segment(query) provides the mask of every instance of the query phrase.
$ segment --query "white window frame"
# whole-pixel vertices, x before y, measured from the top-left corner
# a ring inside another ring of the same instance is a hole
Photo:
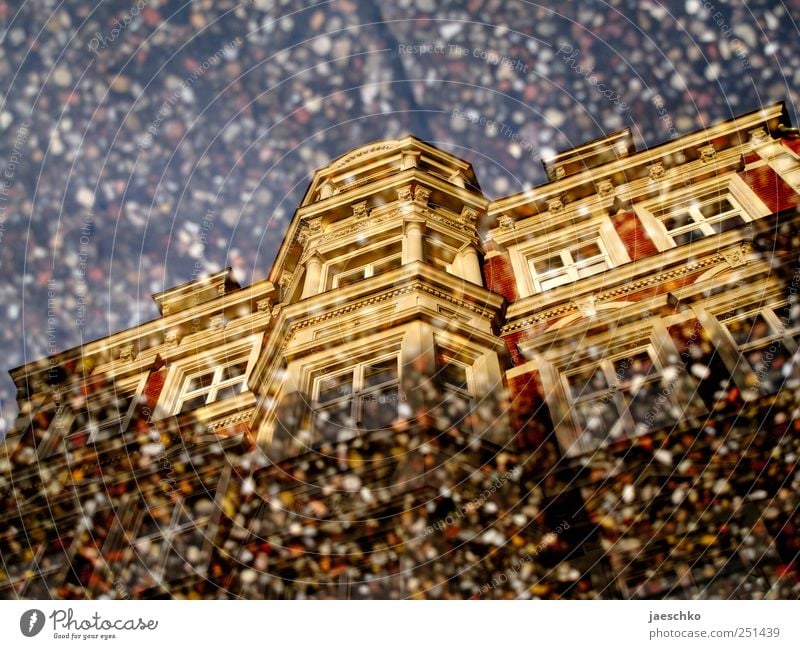
[[[363,248],[359,248],[357,243],[349,244],[346,250],[356,249],[346,254],[338,254],[341,248],[324,253],[326,260],[322,269],[323,291],[332,290],[338,288],[339,278],[360,271],[365,272],[363,278],[374,276],[371,271],[376,264],[399,257],[401,262],[398,267],[403,265],[405,253],[405,244],[403,235],[395,235],[384,240],[377,244]],[[361,256],[396,245],[398,250],[378,257],[375,261],[351,267],[339,272],[335,272],[335,267]],[[368,276],[366,272],[370,272]]]
[[[401,387],[401,361],[399,351],[372,357],[357,362],[344,368],[330,372],[318,372],[313,379],[312,396],[313,400],[312,411],[312,430],[316,430],[316,421],[321,411],[329,410],[339,404],[350,401],[350,410],[353,430],[358,431],[363,425],[363,412],[362,408],[363,398],[371,394],[396,386],[399,396]],[[349,375],[352,381],[352,393],[320,403],[319,399],[323,382],[330,379]],[[394,379],[373,385],[365,386],[364,370],[368,367],[391,359],[396,362],[396,373]]]
[[[712,226],[738,214],[746,224],[770,214],[770,210],[766,206],[741,178],[737,173],[733,172],[726,175],[698,183],[689,187],[679,189],[653,199],[645,200],[633,205],[633,209],[659,251],[663,251],[683,245],[675,242],[674,237],[693,230],[702,230],[705,238],[717,235]],[[717,215],[706,219],[699,211],[699,206],[692,204],[692,197],[705,195],[709,193],[717,194],[716,199],[727,199],[735,208],[721,217]],[[689,203],[689,212],[694,222],[670,231],[654,211],[676,206],[684,203]]]
[[[468,413],[458,422],[449,422],[463,428],[470,426],[466,421],[467,415],[473,411],[476,405],[475,394],[475,381],[473,365],[463,360],[448,346],[437,340],[434,346],[435,368],[434,382],[442,392],[443,402],[447,399],[447,394],[453,394],[469,403]],[[448,364],[456,365],[465,371],[466,386],[458,386],[444,382],[440,377],[441,367],[439,361],[440,354]]]
[[[176,408],[176,414],[183,412],[184,403],[199,397],[205,396],[204,403],[199,408],[217,401],[220,390],[242,384],[239,393],[248,391],[247,380],[249,365],[248,358],[244,356],[228,360],[212,369],[201,369],[185,375],[178,397]],[[210,384],[191,391],[187,390],[188,385],[193,379],[210,373],[212,376]],[[243,373],[232,378],[224,379],[223,374],[226,369],[243,363],[247,363]]]
[[[535,291],[539,293],[559,287],[606,271],[614,267],[611,257],[599,233],[596,239],[588,238],[572,246],[561,247],[542,252],[538,255],[531,255],[527,257],[528,268],[533,282]],[[576,261],[572,253],[573,249],[594,243],[600,248],[600,253],[586,260]],[[559,268],[540,274],[535,270],[535,262],[560,255],[563,265]],[[605,262],[605,268],[583,275],[582,270],[586,268],[598,265],[600,261]],[[556,284],[543,288],[544,284],[557,278],[561,276],[563,280]]]
[[[262,334],[256,334],[235,342],[221,342],[219,346],[198,352],[189,357],[178,360],[173,363],[166,383],[159,401],[159,418],[179,415],[181,406],[185,396],[183,390],[186,383],[191,377],[214,370],[231,365],[246,358],[248,362],[245,373],[246,378],[241,394],[247,393],[250,389],[249,384],[250,377],[258,357],[261,347]],[[219,402],[213,401],[207,401],[204,407]],[[220,362],[225,364],[220,366]]]
[[[631,379],[619,383],[612,365],[617,360],[634,356],[645,349],[653,363],[653,370],[642,383],[662,381],[665,370],[675,358],[679,374],[658,413],[677,405],[682,411],[681,419],[706,414],[706,406],[696,393],[696,379],[680,366],[678,349],[663,320],[657,319],[649,324],[638,323],[620,331],[611,339],[606,335],[593,339],[585,339],[582,348],[594,348],[606,350],[601,358],[592,358],[568,346],[554,354],[548,353],[538,359],[547,406],[557,419],[555,425],[559,444],[567,455],[580,454],[622,438],[633,439],[646,432],[639,431],[639,424],[650,425],[643,421],[635,421],[629,411],[629,405],[621,393],[629,392],[628,400],[639,392],[642,386],[637,386],[635,392],[631,392]],[[610,395],[608,401],[613,401],[618,416],[617,425],[607,432],[607,440],[595,440],[590,434],[586,436],[574,406],[604,398],[606,394]],[[586,372],[589,368],[607,364],[604,373],[608,387],[573,398],[568,377]],[[692,387],[686,392],[687,386],[678,382],[681,376]],[[582,338],[577,332],[575,338]]]
[[[131,377],[120,379],[109,378],[111,385],[107,391],[88,396],[84,407],[90,412],[98,407],[91,408],[92,403],[98,403],[98,397],[121,398],[132,398],[125,414],[121,412],[119,417],[112,417],[99,423],[96,429],[92,429],[92,422],[72,431],[77,414],[71,410],[66,422],[64,439],[69,448],[70,441],[87,433],[89,434],[85,444],[92,444],[105,439],[107,431],[125,431],[129,425],[136,407],[138,399],[142,395],[149,375],[146,371]],[[51,424],[51,430],[55,430],[59,416],[58,413]],[[69,410],[68,399],[64,409]],[[102,403],[107,404],[109,399],[104,399]]]
[[[608,271],[631,261],[623,242],[607,214],[603,213],[577,226],[561,229],[553,233],[543,233],[535,232],[531,234],[531,240],[508,248],[511,263],[516,280],[518,295],[522,298],[542,294],[541,285],[530,262],[557,254],[564,250],[575,249],[577,243],[597,242],[604,254]],[[554,287],[546,288],[545,292],[558,289],[577,280],[572,277],[567,281]],[[597,273],[579,279],[601,276],[605,270]]]
[[[778,341],[790,355],[795,356],[800,348],[797,338],[800,334],[800,325],[786,327],[776,313],[779,309],[790,308],[789,302],[783,299],[779,299],[747,309],[736,309],[736,313],[729,315],[730,311],[715,310],[713,316],[722,329],[728,341],[736,352],[736,364],[741,366],[746,372],[756,376],[759,369],[752,365],[747,357],[748,352],[767,349]],[[767,323],[771,330],[770,335],[756,339],[749,339],[743,343],[739,343],[734,337],[729,327],[731,323],[758,316],[762,317]],[[735,372],[738,367],[729,367],[730,372]]]
[[[341,278],[360,273],[359,280],[369,278],[374,276],[374,267],[379,264],[388,262],[394,260],[399,260],[398,268],[402,265],[402,253],[399,252],[366,264],[362,266],[349,269],[333,275],[332,289],[339,288],[339,283]]]

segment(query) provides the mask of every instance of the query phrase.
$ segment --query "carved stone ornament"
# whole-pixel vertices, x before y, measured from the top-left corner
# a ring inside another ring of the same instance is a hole
[[[130,361],[136,358],[136,352],[133,344],[128,344],[120,347],[119,350],[119,359],[123,361]]]
[[[605,198],[610,196],[615,193],[615,188],[612,182],[607,180],[604,180],[599,183],[597,187],[598,195]]]
[[[750,248],[745,244],[738,246],[739,247],[723,250],[721,253],[726,262],[733,268],[741,267],[747,264],[747,256]]]
[[[651,180],[658,180],[662,178],[666,175],[666,171],[664,167],[662,162],[657,162],[652,165],[648,166],[648,170],[649,176]]]
[[[587,297],[577,300],[574,303],[581,315],[586,318],[595,316],[597,312],[596,309],[596,302],[594,296],[587,296]]]
[[[322,232],[322,217],[317,217],[307,221],[307,225],[308,229],[310,235],[313,236]]]
[[[272,304],[270,299],[266,298],[257,302],[256,305],[257,311],[260,313],[269,313],[271,309]]]
[[[303,248],[305,248],[307,244],[310,237],[309,230],[307,226],[303,225],[298,229],[297,236],[297,241],[299,245]]]
[[[224,329],[227,322],[223,315],[216,315],[211,318],[210,323],[210,330],[220,330]]]
[[[335,188],[333,184],[327,179],[320,188],[319,193],[319,197],[323,200],[329,198],[335,194]]]
[[[768,139],[768,134],[762,126],[753,130],[749,131],[750,138],[750,142],[754,145],[760,144],[764,142]]]
[[[399,200],[404,202],[408,201],[409,202],[413,200],[413,193],[411,185],[407,185],[396,189]]]
[[[550,214],[554,215],[562,213],[564,210],[564,203],[561,198],[554,198],[547,201],[548,210]]]
[[[353,215],[356,218],[360,220],[364,219],[368,217],[368,213],[367,202],[363,201],[352,205]]]
[[[716,157],[716,150],[713,144],[708,144],[710,145],[703,146],[698,149],[699,154],[701,162],[705,163],[709,163],[713,161]]]
[[[417,186],[415,190],[414,197],[414,201],[419,204],[427,206],[431,192],[431,190],[425,187]]]
[[[477,221],[478,217],[478,212],[472,208],[465,205],[462,209],[460,216],[462,222],[466,223],[470,225],[474,225]]]
[[[173,347],[177,346],[180,342],[181,335],[180,334],[180,330],[176,329],[173,329],[166,332],[164,338],[165,344],[169,347]]]
[[[279,285],[283,290],[290,285],[293,279],[293,273],[287,271],[283,271],[280,277],[279,281]]]
[[[515,220],[510,215],[502,214],[498,219],[498,223],[501,228],[505,230],[511,230],[515,229]]]
[[[563,166],[559,166],[555,168],[555,176],[558,181],[566,176],[566,172],[564,167]]]

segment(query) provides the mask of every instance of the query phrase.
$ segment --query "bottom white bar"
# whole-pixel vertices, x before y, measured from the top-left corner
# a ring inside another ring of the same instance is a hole
[[[0,623],[4,647],[99,646],[120,648],[165,647],[177,643],[194,648],[230,647],[233,642],[256,643],[266,647],[372,649],[444,646],[457,647],[539,646],[628,647],[638,649],[645,647],[800,647],[800,601],[749,602],[721,601],[552,602],[548,601],[454,602],[315,601],[311,602],[200,601],[85,602],[7,601],[0,606]]]

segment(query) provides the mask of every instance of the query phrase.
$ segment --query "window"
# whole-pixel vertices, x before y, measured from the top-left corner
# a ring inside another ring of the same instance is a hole
[[[563,371],[562,378],[571,408],[573,419],[579,434],[577,445],[580,452],[590,451],[606,441],[645,433],[649,430],[669,427],[675,424],[681,416],[699,414],[701,409],[692,396],[685,410],[679,402],[678,394],[694,394],[693,386],[685,371],[675,367],[665,367],[657,356],[655,348],[649,345],[575,369]]]
[[[82,395],[70,403],[72,420],[57,416],[55,424],[59,426],[64,425],[67,432],[64,438],[68,449],[73,449],[88,443],[95,443],[103,441],[115,435],[125,432],[133,415],[138,397],[143,390],[148,375],[140,375],[131,379],[113,380],[106,386],[97,390],[86,396]]]
[[[725,188],[710,191],[688,200],[684,199],[652,211],[654,215],[664,228],[667,234],[676,244],[680,245],[704,238],[706,236],[721,233],[744,224],[751,220],[743,208]]]
[[[437,345],[435,349],[436,357],[436,373],[434,381],[439,390],[437,397],[440,401],[433,411],[443,429],[452,426],[463,428],[469,428],[468,416],[473,408],[473,397],[470,387],[470,366],[455,354]]]
[[[378,275],[400,267],[402,264],[402,254],[396,254],[352,269],[344,270],[333,275],[333,288],[343,288],[351,285],[363,279]]]
[[[648,224],[653,239],[664,249],[685,244],[728,231],[769,213],[767,208],[736,173],[721,181],[717,179],[644,203],[641,208],[634,206],[644,223]]]
[[[548,290],[574,281],[600,273],[612,267],[611,261],[602,239],[596,237],[581,240],[568,247],[558,250],[549,249],[546,253],[528,258],[528,263],[536,292]]]
[[[235,360],[227,361],[214,368],[205,368],[185,376],[178,400],[176,413],[181,413],[193,410],[214,402],[231,398],[247,390],[247,373],[249,361],[246,356]]]
[[[314,384],[314,429],[323,441],[333,442],[352,435],[356,429],[369,431],[388,427],[398,417],[399,389],[399,359],[396,355],[363,362],[349,368],[317,377]]]
[[[340,249],[335,253],[328,253],[333,259],[326,263],[324,274],[325,279],[325,290],[344,288],[368,278],[378,276],[402,266],[402,238],[394,237],[383,241],[379,244],[365,250],[354,244]]]
[[[796,338],[800,332],[800,327],[793,321],[790,304],[778,303],[771,306],[761,307],[741,312],[730,312],[721,314],[716,317],[730,334],[740,355],[740,360],[754,373],[759,386],[768,393],[777,392],[783,385],[784,381],[788,381],[791,388],[800,384],[800,373],[793,358],[799,349]]]

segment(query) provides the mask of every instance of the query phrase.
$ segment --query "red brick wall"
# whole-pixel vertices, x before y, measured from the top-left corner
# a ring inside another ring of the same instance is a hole
[[[766,165],[758,168],[739,172],[740,176],[773,213],[800,205],[800,194],[796,193],[774,170]]]
[[[512,267],[508,253],[506,252],[485,260],[483,267],[484,278],[488,289],[505,297],[509,302],[513,302],[518,297],[516,289],[516,284]]]
[[[641,258],[657,254],[658,251],[637,217],[634,212],[621,212],[610,217],[613,225],[621,239],[631,260],[634,261]]]
[[[155,408],[166,378],[167,368],[163,368],[151,373],[147,380],[144,390],[144,394],[147,401],[147,407],[152,410]]]

